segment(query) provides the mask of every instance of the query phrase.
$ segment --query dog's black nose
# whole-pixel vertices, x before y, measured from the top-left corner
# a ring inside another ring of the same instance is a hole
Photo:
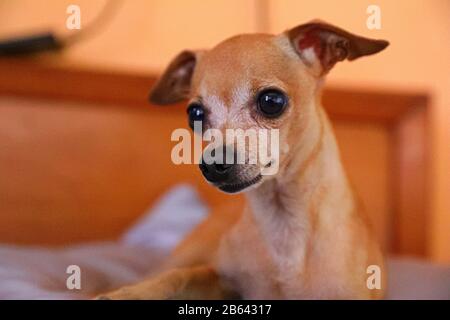
[[[215,161],[217,160],[210,159],[210,161],[206,161],[204,157],[203,157],[200,165],[199,166],[205,178],[209,181],[213,183],[217,183],[224,182],[229,178],[234,164],[229,164],[226,160],[226,155],[227,149],[224,145],[221,149],[220,147],[211,151],[211,156],[215,157],[217,155],[216,159],[220,159],[220,161]],[[234,154],[233,156],[232,162],[234,161]],[[233,151],[228,150],[229,152]]]
[[[226,181],[229,178],[231,170],[234,165],[232,164],[225,164],[215,163],[209,164],[202,162],[199,166],[205,178],[209,181],[213,183],[218,183]]]

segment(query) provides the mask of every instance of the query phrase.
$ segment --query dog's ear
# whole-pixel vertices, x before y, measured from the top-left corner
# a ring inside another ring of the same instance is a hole
[[[325,74],[334,66],[336,62],[346,59],[353,60],[362,56],[374,54],[386,48],[389,44],[386,40],[376,40],[367,38],[352,34],[344,30],[324,22],[315,20],[309,23],[303,24],[287,31],[287,35],[292,45],[305,64],[313,69],[314,73],[320,76]]]
[[[172,61],[166,69],[161,77],[154,86],[150,92],[149,99],[151,103],[159,105],[165,105],[177,103],[187,98],[190,92],[191,80],[197,61],[202,51],[190,51],[186,50],[178,54]]]

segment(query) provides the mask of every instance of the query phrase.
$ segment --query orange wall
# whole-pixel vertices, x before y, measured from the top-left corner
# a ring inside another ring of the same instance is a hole
[[[430,251],[435,260],[450,262],[450,92],[450,43],[447,38],[450,27],[450,1],[446,0],[379,0],[375,1],[357,0],[334,1],[330,0],[301,1],[297,0],[218,0],[214,1],[200,0],[125,0],[120,11],[104,31],[97,36],[73,47],[63,58],[78,64],[90,64],[96,67],[133,69],[147,72],[161,70],[171,57],[184,48],[195,48],[208,47],[229,36],[237,33],[260,31],[263,25],[271,32],[278,32],[313,18],[321,18],[357,33],[371,37],[388,39],[392,44],[386,51],[379,55],[353,63],[345,63],[335,68],[329,78],[331,84],[341,86],[388,88],[394,90],[418,90],[430,93],[432,100],[431,106],[432,176],[432,207],[430,211],[433,221],[429,232],[431,239]],[[72,1],[62,0],[2,0],[0,4],[0,37],[30,29],[49,27],[65,33],[65,10],[68,4],[80,4],[82,12],[82,23],[89,21],[96,15],[105,1],[95,0]],[[366,29],[366,9],[369,4],[380,5],[382,13],[382,29],[373,31]],[[261,21],[262,8],[264,4],[268,5],[268,20]]]
[[[253,16],[256,1],[228,0],[213,1],[203,0],[115,0],[120,2],[118,12],[104,30],[95,37],[75,46],[67,53],[66,58],[79,63],[94,64],[98,67],[109,67],[158,71],[179,51],[185,48],[197,48],[210,47],[222,39],[243,32],[253,32],[258,24]],[[86,26],[101,10],[106,0],[1,0],[0,5],[0,36],[5,36],[10,34],[37,28],[50,28],[62,34],[69,33],[65,27],[66,9],[69,4],[78,4],[81,9],[82,26]]]

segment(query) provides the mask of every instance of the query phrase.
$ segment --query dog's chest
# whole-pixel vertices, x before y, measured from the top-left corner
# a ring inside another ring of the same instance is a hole
[[[299,275],[301,270],[297,268],[293,269],[285,268],[282,270],[277,263],[274,263],[273,258],[269,252],[265,241],[259,233],[254,224],[247,224],[246,221],[242,221],[223,238],[219,252],[218,269],[221,274],[240,294],[244,299],[282,299],[294,296],[299,292],[303,292],[302,288],[302,281]]]

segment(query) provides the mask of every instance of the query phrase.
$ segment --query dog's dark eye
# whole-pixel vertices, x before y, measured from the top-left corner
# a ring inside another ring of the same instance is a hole
[[[282,92],[276,89],[268,89],[259,93],[257,100],[258,109],[263,115],[269,118],[274,118],[280,116],[284,111],[287,104],[287,99],[286,95]]]
[[[188,107],[187,111],[189,120],[189,125],[194,131],[194,123],[195,121],[199,121],[203,122],[205,115],[204,107],[201,104],[197,103],[193,103],[188,106]]]

